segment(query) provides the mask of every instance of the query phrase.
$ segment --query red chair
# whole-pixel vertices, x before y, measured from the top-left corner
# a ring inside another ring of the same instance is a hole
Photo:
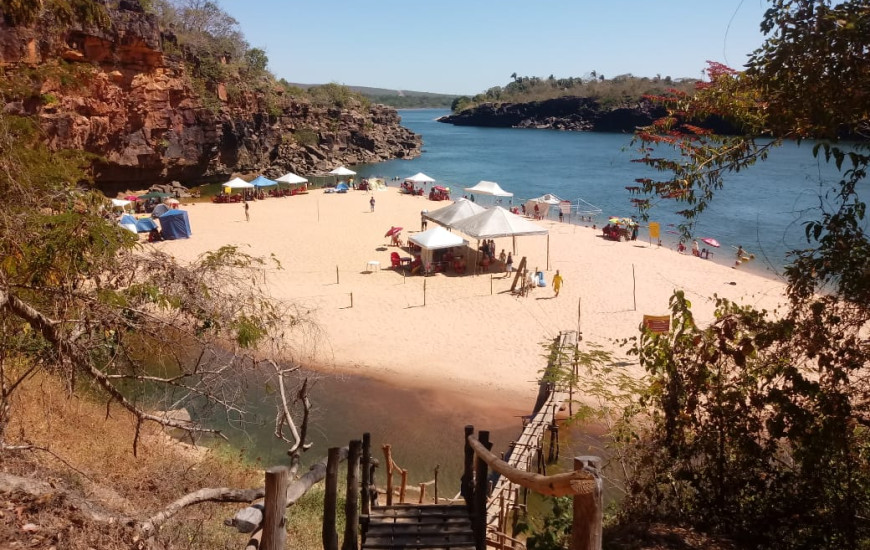
[[[390,256],[391,260],[391,265],[394,269],[395,268],[401,267],[402,263],[401,259],[398,253],[396,252],[392,252]]]

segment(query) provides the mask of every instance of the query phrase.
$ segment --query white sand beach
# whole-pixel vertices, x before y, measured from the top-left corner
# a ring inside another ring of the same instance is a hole
[[[669,299],[675,289],[682,289],[691,301],[697,322],[704,324],[712,318],[714,294],[770,310],[783,302],[784,283],[649,243],[643,229],[638,241],[618,242],[602,239],[600,229],[550,221],[537,222],[549,229],[549,266],[547,270],[547,236],[517,237],[516,267],[524,255],[530,268],[544,270],[548,284],[523,297],[509,293],[513,278],[504,278],[502,272],[460,275],[403,276],[402,271],[391,268],[390,253],[397,250],[383,234],[392,226],[404,226],[403,237],[420,230],[421,209],[432,211],[450,204],[402,194],[395,187],[383,191],[328,194],[318,189],[303,195],[250,202],[250,221],[246,223],[243,205],[201,203],[181,205],[188,211],[193,234],[191,239],[161,242],[155,245],[183,261],[226,244],[239,245],[246,252],[263,256],[274,254],[284,268],[269,275],[269,289],[275,298],[299,305],[316,323],[316,329],[295,334],[296,360],[319,369],[335,369],[388,380],[405,386],[448,390],[452,393],[497,396],[506,404],[517,401],[523,409],[533,402],[538,374],[545,365],[543,344],[565,330],[576,330],[579,320],[585,342],[593,342],[623,355],[613,341],[635,335],[644,314],[667,315]],[[560,295],[555,297],[550,283],[557,268],[565,279]],[[512,250],[511,238],[496,239],[496,250]],[[371,260],[380,262],[379,270],[367,271]],[[721,249],[714,252],[733,257],[733,251]],[[370,212],[369,199],[376,198],[375,212]]]

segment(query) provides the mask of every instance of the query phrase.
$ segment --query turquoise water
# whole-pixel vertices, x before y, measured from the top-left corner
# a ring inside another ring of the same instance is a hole
[[[630,144],[632,135],[571,132],[543,130],[462,127],[436,122],[437,117],[447,114],[447,110],[401,110],[402,124],[423,136],[423,155],[413,160],[397,160],[355,168],[361,176],[404,177],[423,172],[454,191],[454,197],[463,194],[462,188],[472,186],[481,180],[496,181],[506,190],[514,193],[513,204],[519,205],[521,200],[551,193],[565,200],[582,199],[604,210],[596,220],[599,226],[610,216],[628,216],[635,213],[626,186],[634,186],[636,177],[656,177],[656,172],[631,160],[638,156]],[[768,160],[737,174],[728,175],[723,188],[695,226],[695,237],[715,237],[723,246],[714,252],[713,261],[731,264],[738,244],[758,257],[746,266],[778,273],[786,262],[786,251],[807,246],[803,224],[818,217],[820,198],[841,178],[833,168],[812,156],[812,143],[788,143],[772,152]],[[660,221],[664,231],[681,220],[673,213],[686,207],[673,201],[659,201],[650,212],[650,221]],[[676,235],[665,231],[663,240],[670,246],[676,242]],[[482,205],[492,198],[476,197]]]

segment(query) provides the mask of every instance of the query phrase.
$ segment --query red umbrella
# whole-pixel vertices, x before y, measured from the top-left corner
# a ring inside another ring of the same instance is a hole
[[[140,200],[139,199],[139,197],[134,195],[130,195],[125,197],[125,200],[136,201]]]
[[[403,230],[403,229],[404,228],[400,227],[393,226],[386,232],[385,237],[389,237]]]
[[[712,238],[702,238],[701,241],[710,246],[716,248],[720,247],[720,244],[716,239]]]

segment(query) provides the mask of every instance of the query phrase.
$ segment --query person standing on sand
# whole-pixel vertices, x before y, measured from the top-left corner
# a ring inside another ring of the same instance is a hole
[[[560,289],[563,283],[563,278],[560,274],[560,270],[557,270],[553,278],[552,284],[555,296],[556,297],[559,295]]]
[[[505,262],[505,270],[506,276],[509,276],[513,268],[513,262],[512,253],[508,253],[507,258]]]
[[[421,231],[426,230],[428,224],[428,220],[424,217],[428,214],[428,209],[425,209],[421,211]]]
[[[246,221],[248,222],[250,221],[249,208],[249,204],[247,201],[243,201]]]
[[[370,206],[370,211],[373,212],[374,212],[375,208],[375,202],[376,202],[374,197],[371,197],[370,202],[369,200]]]

